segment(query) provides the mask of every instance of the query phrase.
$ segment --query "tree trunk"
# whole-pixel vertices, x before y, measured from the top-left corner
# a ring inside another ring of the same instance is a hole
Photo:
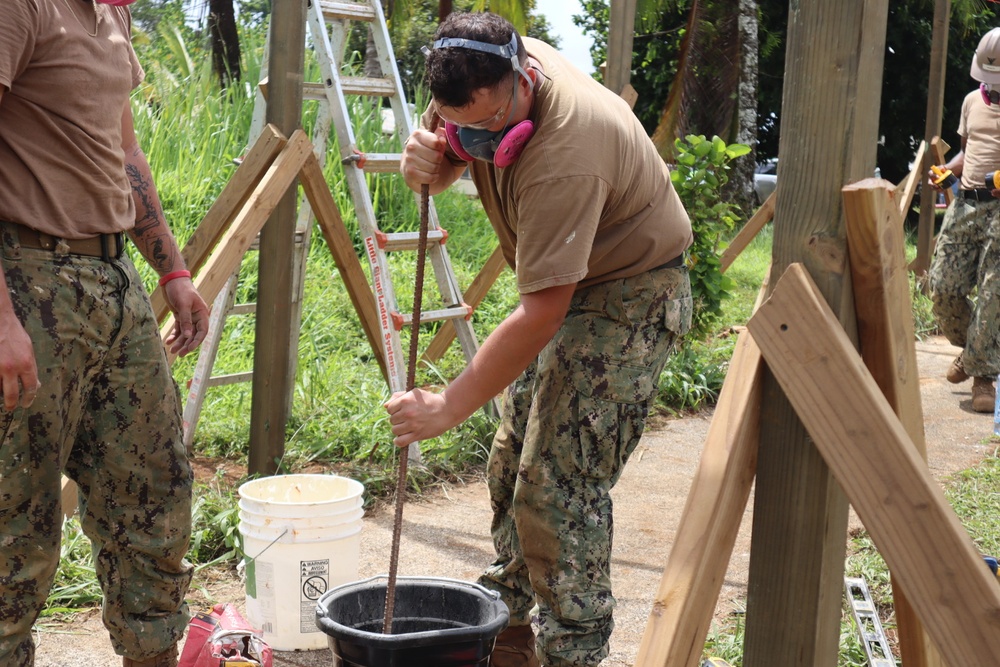
[[[753,180],[756,157],[757,128],[758,66],[758,30],[757,7],[755,0],[739,0],[740,79],[738,89],[738,104],[735,136],[736,142],[750,146],[751,152],[733,162],[726,193],[729,199],[739,206],[746,215],[751,215],[755,207]]]
[[[364,73],[365,77],[374,78],[378,78],[382,77],[382,72],[380,66],[372,29],[369,25],[367,32],[367,37],[365,50],[364,69]]]
[[[453,11],[453,0],[439,0],[439,23],[443,22]]]
[[[217,76],[222,87],[227,87],[229,83],[241,80],[241,53],[234,8],[233,0],[209,0],[209,15],[208,19],[211,38],[213,69]]]

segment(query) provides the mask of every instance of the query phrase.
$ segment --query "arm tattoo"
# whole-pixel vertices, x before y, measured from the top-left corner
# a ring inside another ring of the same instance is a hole
[[[171,269],[172,264],[171,249],[173,245],[164,240],[170,233],[153,196],[153,185],[150,179],[145,178],[142,172],[136,165],[126,162],[125,169],[135,199],[137,214],[135,225],[132,231],[133,238],[141,252],[154,269],[163,270]]]

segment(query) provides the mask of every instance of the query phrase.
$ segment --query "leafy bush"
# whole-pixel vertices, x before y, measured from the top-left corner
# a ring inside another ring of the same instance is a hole
[[[694,305],[694,314],[690,338],[699,339],[709,334],[722,315],[722,303],[733,288],[732,281],[721,272],[720,252],[725,246],[724,239],[728,238],[740,216],[738,206],[722,200],[721,189],[728,180],[729,161],[750,152],[750,148],[742,144],[728,145],[717,135],[710,140],[701,135],[689,135],[675,141],[676,165],[671,174],[671,179],[690,217],[694,236],[689,265]]]

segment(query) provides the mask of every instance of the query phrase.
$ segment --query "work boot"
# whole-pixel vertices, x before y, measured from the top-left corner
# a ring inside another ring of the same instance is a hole
[[[970,377],[967,373],[964,367],[963,357],[960,353],[952,362],[947,371],[946,378],[950,383],[957,384],[964,382]]]
[[[975,412],[982,413],[993,413],[995,405],[995,388],[992,379],[988,377],[976,377],[973,382],[972,393],[972,407]]]
[[[158,655],[142,661],[131,659],[127,657],[123,657],[123,667],[177,667],[178,661],[178,653],[177,644],[174,645]]]
[[[535,635],[530,625],[509,627],[498,636],[491,656],[490,667],[540,667],[540,663],[535,654]]]

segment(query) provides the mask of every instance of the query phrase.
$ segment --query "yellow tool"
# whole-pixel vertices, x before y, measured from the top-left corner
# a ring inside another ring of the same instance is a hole
[[[990,172],[985,175],[985,182],[987,189],[993,190],[996,189],[1000,189],[1000,171],[993,171],[995,172]]]
[[[957,180],[952,171],[948,169],[940,167],[932,164],[931,169],[935,176],[933,180],[933,184],[943,189],[951,188]]]

